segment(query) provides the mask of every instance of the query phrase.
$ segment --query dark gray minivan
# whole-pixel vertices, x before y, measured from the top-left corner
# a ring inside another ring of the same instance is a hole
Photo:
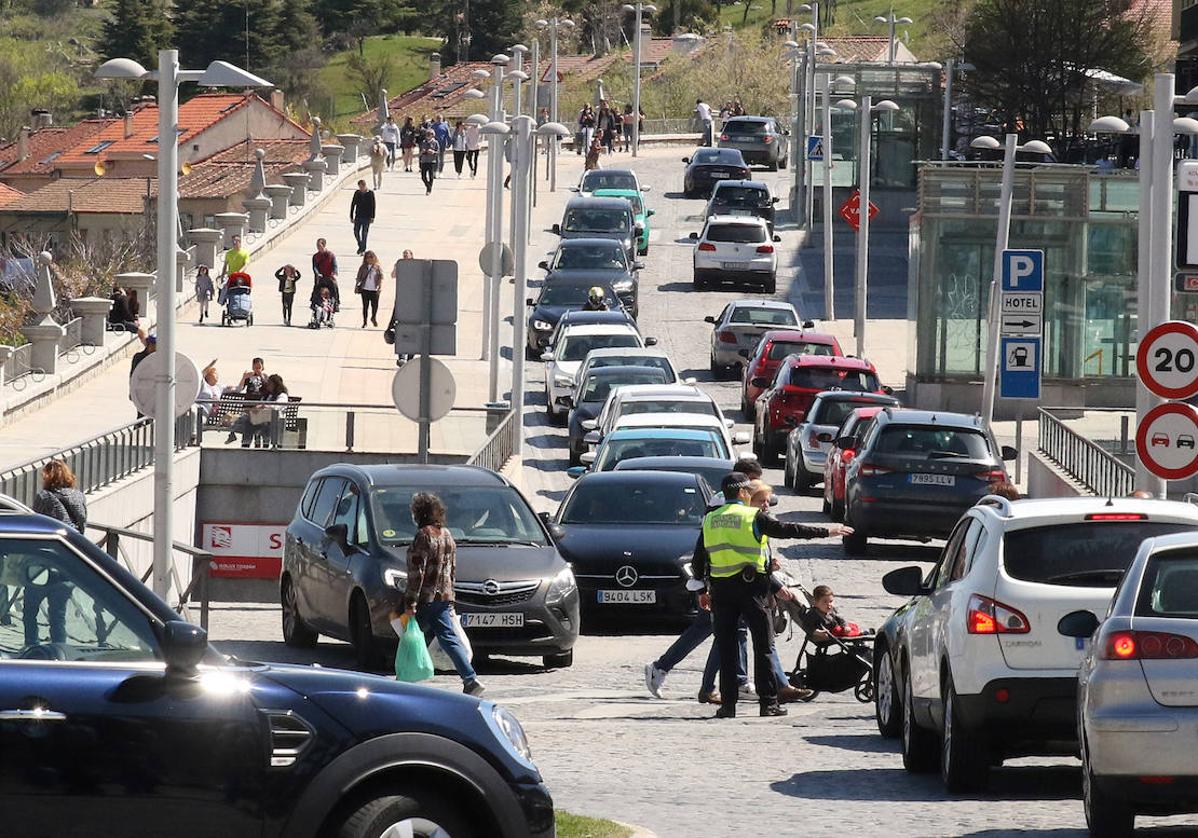
[[[320,634],[352,642],[360,667],[379,667],[383,652],[397,641],[388,617],[406,589],[406,550],[416,530],[408,509],[412,495],[425,490],[438,494],[447,508],[447,526],[457,542],[456,608],[476,655],[489,653],[542,657],[546,667],[570,666],[579,630],[579,594],[570,566],[561,558],[548,528],[517,489],[501,475],[482,467],[459,465],[336,465],[316,471],[311,477],[287,531],[280,587],[284,640],[290,646],[313,646]]]
[[[620,241],[628,255],[629,264],[636,262],[636,241],[640,231],[629,203],[626,199],[613,197],[574,197],[569,200],[563,214],[562,223],[553,225],[552,232],[564,239],[589,238],[605,238]]]

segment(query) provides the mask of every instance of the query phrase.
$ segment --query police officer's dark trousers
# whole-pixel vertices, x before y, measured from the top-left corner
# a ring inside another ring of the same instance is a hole
[[[722,705],[726,707],[736,703],[738,687],[737,676],[739,655],[737,633],[739,621],[743,618],[752,638],[755,686],[761,705],[776,703],[778,686],[774,677],[770,658],[773,648],[773,631],[769,616],[770,587],[768,574],[754,574],[752,580],[746,580],[743,574],[727,578],[714,578],[710,580],[714,637],[720,658],[720,691]]]

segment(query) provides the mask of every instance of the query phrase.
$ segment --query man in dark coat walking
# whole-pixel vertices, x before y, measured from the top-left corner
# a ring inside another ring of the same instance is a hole
[[[358,187],[353,196],[350,209],[350,219],[353,224],[355,238],[357,242],[357,254],[360,255],[366,252],[369,228],[375,218],[376,204],[374,191],[369,189],[365,180],[358,180]]]

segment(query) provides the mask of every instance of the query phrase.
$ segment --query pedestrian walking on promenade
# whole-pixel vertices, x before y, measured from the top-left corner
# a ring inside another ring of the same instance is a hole
[[[389,115],[380,130],[380,136],[388,152],[387,159],[387,167],[388,171],[394,170],[397,154],[397,149],[400,143],[400,130],[392,115]]]
[[[287,264],[276,271],[275,276],[279,283],[278,289],[282,299],[282,314],[285,327],[291,325],[293,303],[300,274],[299,270],[291,264]]]
[[[36,494],[32,506],[33,511],[71,525],[81,533],[85,531],[87,518],[86,496],[76,486],[76,478],[69,466],[64,460],[56,458],[46,463],[41,469],[42,487]]]
[[[610,107],[606,99],[601,101],[597,119],[597,132],[601,137],[607,153],[612,154],[617,134],[617,119],[615,113]]]
[[[358,270],[355,285],[355,292],[362,297],[362,328],[366,327],[368,315],[372,325],[377,326],[377,316],[382,277],[382,271],[377,255],[372,251],[366,251],[361,265]]]
[[[702,145],[708,147],[712,146],[713,142],[713,121],[711,107],[700,98],[698,98],[694,110],[694,115],[702,136]]]
[[[590,149],[595,128],[595,117],[590,104],[586,103],[582,106],[577,119],[578,132],[575,139],[576,154],[582,154]]]
[[[694,568],[706,578],[711,597],[713,628],[720,660],[720,688],[722,702],[716,718],[735,718],[736,712],[737,629],[742,620],[746,623],[753,643],[754,675],[761,716],[783,716],[787,711],[779,705],[777,680],[772,670],[773,636],[769,610],[773,595],[784,600],[793,596],[786,588],[774,589],[771,578],[768,538],[819,538],[853,533],[850,527],[827,528],[780,522],[766,511],[749,505],[752,499],[751,481],[744,473],[732,472],[723,479],[721,487],[725,503],[704,516],[701,542],[695,547]]]
[[[250,258],[250,252],[242,245],[242,239],[240,235],[233,235],[230,249],[225,253],[222,268],[219,277],[222,281],[231,274],[243,272]]]
[[[365,180],[358,180],[358,187],[353,196],[350,208],[350,219],[353,226],[354,234],[358,249],[356,254],[361,255],[366,252],[369,229],[375,217],[376,211],[376,200],[374,191],[368,189]]]
[[[425,634],[435,636],[453,663],[463,682],[463,693],[480,698],[485,691],[458,636],[454,614],[454,585],[456,569],[456,544],[446,525],[446,512],[444,504],[436,494],[421,492],[413,496],[410,509],[416,532],[407,552],[407,585],[404,597],[404,614],[415,617]]]
[[[61,644],[67,642],[66,627],[66,613],[72,587],[59,571],[50,565],[36,583],[27,578],[24,582],[22,613],[25,647],[33,647],[41,643],[39,617],[42,603],[46,601],[49,642]],[[75,476],[66,462],[56,458],[45,464],[41,470],[42,489],[37,492],[32,505],[33,511],[72,526],[81,533],[85,531],[87,516],[86,498],[76,486]]]
[[[463,167],[468,149],[467,136],[463,122],[459,120],[455,126],[453,135],[451,140],[455,171],[459,179],[462,175]]]
[[[437,174],[441,151],[440,146],[432,130],[427,130],[420,144],[419,161],[421,178],[426,188],[426,195],[430,195],[433,187],[433,182]]]
[[[195,285],[195,292],[199,310],[199,323],[203,323],[208,315],[208,305],[215,295],[215,286],[208,265],[199,265],[196,270]]]
[[[445,119],[444,115],[438,115],[432,127],[438,146],[437,173],[439,174],[443,171],[446,152],[450,148],[452,139],[452,133],[447,120]]]
[[[621,118],[622,136],[623,141],[622,148],[623,152],[629,152],[631,148],[634,122],[636,118],[634,113],[632,104],[629,103],[625,105],[623,114]]]
[[[400,143],[405,172],[412,172],[412,167],[414,150],[417,145],[418,138],[416,126],[413,123],[412,116],[407,116],[400,131]]]
[[[466,161],[470,169],[470,176],[473,180],[477,175],[479,154],[481,147],[481,130],[479,126],[473,123],[466,124]]]
[[[312,266],[315,280],[325,277],[335,280],[338,273],[338,268],[335,254],[327,248],[327,242],[325,238],[319,238],[316,243],[317,249],[312,258]]]
[[[368,152],[372,171],[373,183],[375,189],[381,189],[383,184],[383,177],[386,166],[387,155],[387,150],[380,137],[375,137]]]

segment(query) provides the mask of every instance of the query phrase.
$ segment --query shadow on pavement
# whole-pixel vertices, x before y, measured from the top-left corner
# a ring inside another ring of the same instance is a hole
[[[667,282],[657,286],[657,290],[662,291],[693,291],[694,287],[692,282],[675,281],[671,282]]]
[[[950,798],[944,790],[938,775],[915,776],[900,768],[857,768],[804,772],[771,784],[771,789],[783,795],[816,800],[863,800],[910,802],[949,802]],[[977,794],[953,796],[951,800],[1003,800],[1007,801],[1064,800],[1081,800],[1080,766],[1005,767],[993,770],[988,790]]]
[[[864,734],[846,734],[844,735],[819,735],[802,737],[809,743],[862,753],[900,753],[900,747],[898,741],[885,739],[878,735]]]

